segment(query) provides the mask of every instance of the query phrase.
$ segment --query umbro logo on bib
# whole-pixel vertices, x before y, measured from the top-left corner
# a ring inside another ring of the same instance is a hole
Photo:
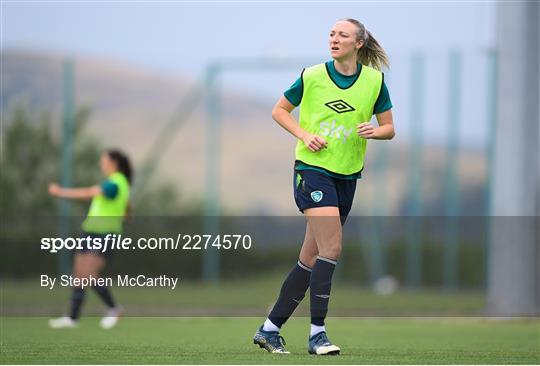
[[[342,113],[354,111],[355,109],[343,100],[339,99],[341,100],[330,101],[332,102],[325,103],[325,105],[334,111],[338,113]]]
[[[323,197],[323,195],[322,191],[318,190],[316,191],[311,192],[311,197],[313,201],[317,203],[321,201]]]

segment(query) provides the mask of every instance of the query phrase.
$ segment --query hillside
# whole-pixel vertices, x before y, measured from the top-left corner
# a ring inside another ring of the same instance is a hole
[[[225,89],[222,101],[223,118],[219,158],[221,162],[219,186],[221,199],[228,212],[236,214],[260,214],[295,215],[297,211],[292,196],[292,172],[294,140],[269,117],[274,100],[260,100]],[[189,91],[196,77],[176,77],[155,73],[117,61],[78,58],[75,65],[76,99],[78,105],[88,105],[93,109],[88,131],[100,137],[105,146],[118,146],[130,153],[137,166],[143,161],[158,132],[172,115],[176,107]],[[3,114],[21,102],[36,111],[48,111],[59,120],[62,98],[62,57],[56,54],[9,50],[2,52],[2,98]],[[409,167],[406,144],[399,134],[399,125],[403,121],[396,121],[398,136],[393,142],[370,141],[364,179],[358,185],[356,204],[359,213],[369,214],[372,210],[375,195],[382,191],[386,208],[382,213],[395,214],[402,212],[406,192]],[[206,113],[202,102],[180,128],[170,148],[161,159],[155,178],[176,181],[182,198],[202,197],[204,184]],[[460,158],[460,185],[464,199],[464,212],[471,214],[480,214],[481,194],[486,165],[480,152],[462,151]],[[445,159],[444,148],[428,145],[424,155],[422,181],[428,214],[439,214],[443,212],[440,205]],[[388,147],[388,166],[381,175],[373,173],[382,146]]]

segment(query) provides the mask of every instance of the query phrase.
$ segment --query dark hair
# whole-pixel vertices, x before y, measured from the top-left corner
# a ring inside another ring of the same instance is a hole
[[[117,149],[110,149],[106,151],[106,152],[110,159],[116,163],[118,171],[124,175],[127,179],[130,184],[131,184],[133,177],[133,170],[129,159],[126,154],[121,151]]]

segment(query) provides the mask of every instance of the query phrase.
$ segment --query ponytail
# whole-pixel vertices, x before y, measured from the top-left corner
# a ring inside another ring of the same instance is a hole
[[[344,20],[356,25],[358,29],[357,36],[357,40],[363,40],[363,46],[358,50],[357,57],[358,62],[364,65],[370,66],[381,71],[383,67],[389,69],[389,62],[387,54],[370,32],[365,27],[362,23],[355,19],[348,18]]]
[[[110,159],[116,163],[118,171],[124,175],[127,179],[130,184],[130,186],[133,178],[133,170],[129,159],[126,154],[121,151],[117,149],[111,149],[106,151]]]

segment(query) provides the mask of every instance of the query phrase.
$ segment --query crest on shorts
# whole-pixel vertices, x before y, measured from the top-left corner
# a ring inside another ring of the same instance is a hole
[[[321,201],[323,197],[323,195],[322,191],[318,190],[316,191],[311,192],[311,197],[313,201],[317,203]]]

